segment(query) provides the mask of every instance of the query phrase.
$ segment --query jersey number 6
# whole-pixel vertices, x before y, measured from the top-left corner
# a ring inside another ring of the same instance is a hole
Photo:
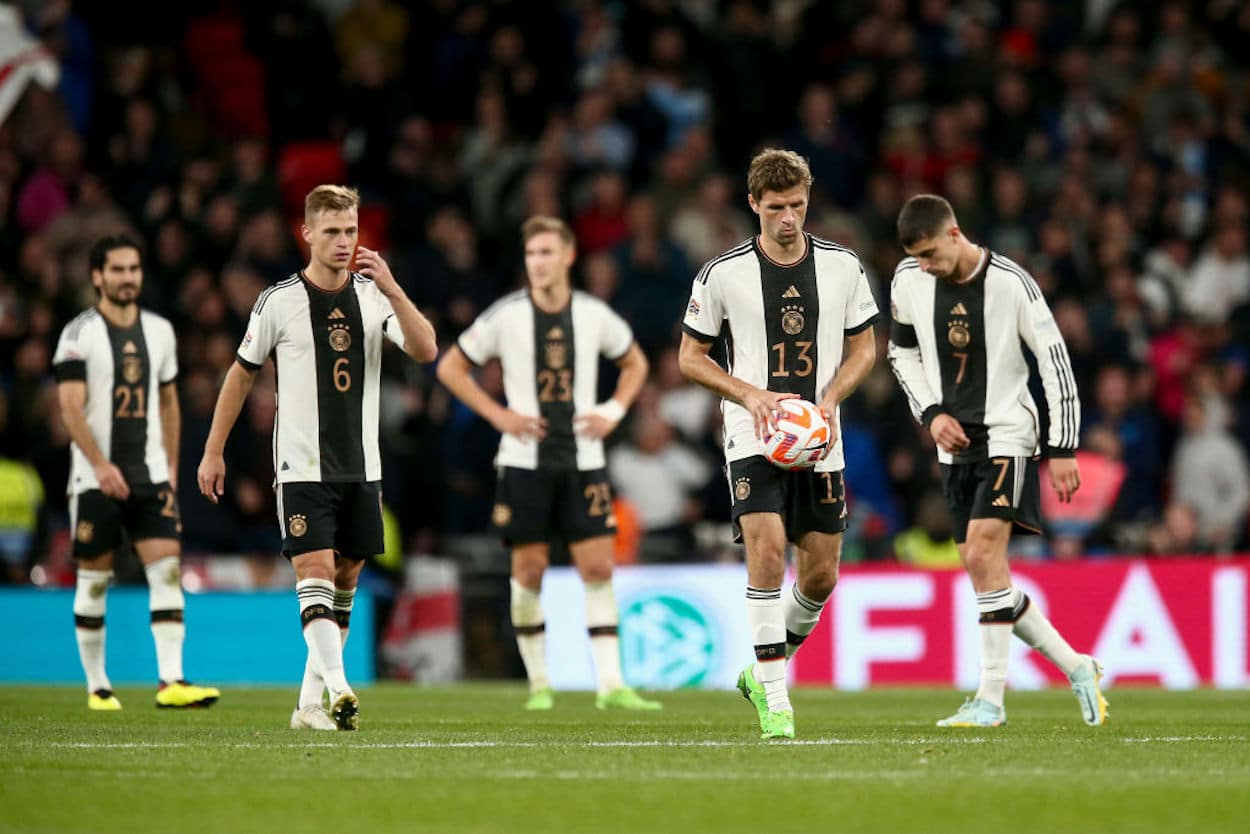
[[[352,382],[350,374],[349,361],[348,357],[340,357],[334,363],[332,370],[333,382],[336,389],[340,392],[345,392],[349,390]]]

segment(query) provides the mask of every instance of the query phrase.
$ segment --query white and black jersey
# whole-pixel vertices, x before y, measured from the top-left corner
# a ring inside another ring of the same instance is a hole
[[[370,279],[354,272],[339,290],[324,291],[297,273],[261,293],[253,307],[247,331],[238,350],[237,361],[248,369],[258,370],[268,356],[274,359],[277,379],[277,410],[273,438],[274,468],[276,483],[374,481],[381,480],[381,461],[378,442],[380,373],[383,334],[402,349],[405,339],[390,303]]]
[[[141,309],[133,325],[123,328],[110,323],[95,307],[77,316],[63,329],[53,359],[57,382],[80,379],[86,383],[85,417],[94,439],[103,454],[120,469],[128,484],[134,487],[168,482],[170,465],[163,445],[159,386],[174,382],[178,373],[175,333],[170,323],[159,315]],[[67,491],[73,496],[99,487],[92,466],[77,444],[71,444],[71,465]]]
[[[806,234],[807,250],[802,259],[791,266],[774,263],[759,247],[756,237],[744,242],[705,264],[694,281],[682,329],[692,337],[707,344],[724,335],[728,338],[729,374],[754,386],[771,391],[794,393],[817,404],[841,364],[845,339],[872,325],[879,313],[864,270],[856,254],[848,248]],[[726,460],[733,461],[764,454],[751,414],[737,402],[723,402]],[[830,455],[816,465],[816,471],[840,471],[845,465],[840,441]]]
[[[557,314],[538,309],[527,289],[504,296],[483,312],[459,338],[458,345],[466,357],[479,366],[498,356],[502,366],[505,396],[509,408],[525,415],[541,416],[547,420],[546,435],[541,441],[505,433],[501,439],[496,465],[526,469],[559,469],[596,470],[606,466],[602,441],[574,434],[573,416],[592,410],[596,404],[600,356],[615,361],[625,356],[634,341],[629,325],[605,303],[583,292],[573,291],[569,304]]]
[[[1050,418],[1046,450],[1049,456],[1072,456],[1078,444],[1080,413],[1078,394],[1066,346],[1037,284],[1028,273],[1004,256],[986,250],[973,277],[961,284],[949,283],[921,270],[913,257],[899,263],[892,282],[891,299],[893,319],[888,357],[915,417],[927,426],[938,413],[947,412],[960,422],[972,445],[956,458],[938,449],[941,463],[969,463],[992,457],[1031,457],[1039,453],[1041,440],[1037,407],[1028,389],[1029,373],[1022,343],[1034,353],[1042,380]]]

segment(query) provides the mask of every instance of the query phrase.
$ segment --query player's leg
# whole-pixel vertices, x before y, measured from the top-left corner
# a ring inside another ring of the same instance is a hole
[[[752,512],[738,517],[746,552],[748,586],[746,593],[747,613],[756,660],[743,674],[748,690],[753,682],[763,689],[763,703],[748,695],[759,711],[762,706],[761,729],[765,737],[775,737],[768,726],[775,722],[774,715],[789,716],[789,737],[793,737],[793,712],[786,685],[785,613],[781,598],[781,589],[784,578],[786,539],[782,515],[770,512]]]
[[[612,508],[612,494],[606,471],[599,470],[565,472],[556,487],[557,531],[569,544],[570,556],[584,584],[586,619],[597,678],[596,706],[601,709],[655,710],[662,708],[659,702],[643,698],[625,684],[621,670],[618,629],[619,617],[612,581],[616,521]]]
[[[783,593],[786,627],[787,657],[792,657],[817,624],[837,582],[843,535],[848,520],[843,472],[791,472],[791,485],[787,510],[787,536],[796,543],[796,580],[789,593]]]
[[[1075,651],[1037,606],[1031,604],[1027,596],[1020,590],[1013,587],[1013,605],[1017,613],[1013,627],[1014,634],[1049,660],[1068,678],[1086,724],[1093,726],[1101,725],[1107,718],[1109,705],[1100,688],[1103,671],[1101,663],[1095,658]],[[1014,465],[1020,467],[1019,489],[1012,493],[1017,496],[1014,519],[1017,531],[1039,533],[1042,527],[1040,489],[1036,460],[1015,459]]]
[[[511,555],[510,602],[511,616],[519,652],[526,671],[531,696],[526,703],[526,710],[545,710],[553,707],[553,694],[547,669],[545,629],[545,619],[541,601],[542,578],[549,563],[549,546],[542,541],[513,546]]]
[[[73,604],[76,641],[89,692],[88,707],[95,710],[120,710],[122,705],[114,695],[105,667],[105,618],[108,586],[113,576],[113,551],[121,539],[120,514],[115,502],[96,489],[70,497],[71,528],[74,534],[73,555],[77,563],[76,589]]]
[[[336,575],[335,579],[334,614],[339,626],[341,642],[345,649],[350,627],[350,619],[359,576],[363,563],[344,558],[336,555],[335,564]],[[299,709],[310,712],[319,711],[324,713],[326,690],[324,682],[309,658],[306,664],[299,699]]]

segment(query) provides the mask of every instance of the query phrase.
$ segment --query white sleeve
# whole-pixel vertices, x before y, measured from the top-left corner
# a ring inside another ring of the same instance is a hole
[[[482,365],[498,355],[500,309],[492,307],[483,312],[460,336],[457,343],[461,350],[469,360],[478,365]]]
[[[854,288],[848,298],[848,303],[844,320],[847,335],[855,335],[870,326],[878,319],[879,311],[871,290],[865,271],[857,259],[858,274]]]
[[[700,271],[694,280],[683,324],[683,331],[702,342],[710,342],[719,337],[725,317],[724,305],[720,295],[719,288],[712,271],[712,262],[708,262]]]
[[[158,371],[158,378],[161,385],[173,383],[178,375],[177,349],[176,334],[171,323],[164,320],[163,324],[168,332],[168,340],[165,354],[162,359],[161,365]]]
[[[74,327],[72,323],[64,328],[59,339],[52,361],[57,382],[86,379],[87,340],[81,339],[82,327]]]
[[[926,377],[912,316],[908,308],[905,278],[901,276],[902,269],[897,269],[891,287],[891,313],[892,317],[887,355],[891,368],[906,396],[914,418],[926,427],[941,410],[940,399],[933,391]]]
[[[382,326],[385,336],[402,350],[405,346],[405,337],[390,300],[374,286],[379,311],[382,318]]]
[[[275,347],[277,340],[277,328],[275,317],[278,305],[273,292],[263,292],[258,299],[251,313],[247,330],[237,352],[237,360],[250,370],[258,370]]]
[[[600,347],[601,354],[610,360],[618,360],[624,357],[634,342],[634,337],[632,331],[627,322],[608,305],[603,304],[599,325]]]
[[[1080,421],[1079,396],[1068,352],[1056,322],[1036,282],[1026,274],[1018,284],[1018,325],[1020,336],[1034,354],[1042,381],[1049,414],[1049,432],[1045,451],[1047,457],[1073,457],[1079,443]]]

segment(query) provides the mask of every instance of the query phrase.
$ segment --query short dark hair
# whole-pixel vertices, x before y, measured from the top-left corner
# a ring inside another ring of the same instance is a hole
[[[941,196],[930,194],[920,194],[912,197],[902,207],[897,222],[897,233],[900,244],[905,248],[911,247],[921,241],[935,237],[943,231],[948,222],[954,222],[955,218],[954,212],[949,202]]]
[[[114,250],[126,248],[134,248],[139,254],[141,264],[143,256],[143,249],[136,239],[125,232],[99,238],[93,245],[89,254],[89,266],[92,271],[103,270],[109,253]]]

